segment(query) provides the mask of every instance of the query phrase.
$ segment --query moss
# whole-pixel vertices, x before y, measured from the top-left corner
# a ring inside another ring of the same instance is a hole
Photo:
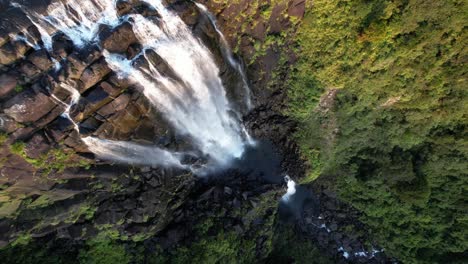
[[[8,139],[8,135],[4,133],[0,132],[0,145],[3,145]]]
[[[15,90],[14,88],[15,92],[19,93],[23,91],[25,89],[20,85],[16,85]]]
[[[37,169],[41,170],[46,175],[50,174],[52,171],[56,171],[61,172],[67,168],[74,167],[83,167],[87,169],[91,166],[90,162],[82,159],[76,160],[76,156],[74,152],[70,150],[64,150],[56,148],[50,150],[39,157],[35,159],[31,158],[26,154],[25,149],[26,146],[24,142],[19,141],[14,143],[10,147],[10,151],[15,154],[20,156]]]
[[[11,246],[15,247],[18,246],[23,246],[27,245],[31,242],[32,238],[30,234],[24,233],[22,234],[20,234],[11,244]]]

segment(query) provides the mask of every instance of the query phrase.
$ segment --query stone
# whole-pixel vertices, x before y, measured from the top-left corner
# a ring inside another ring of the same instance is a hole
[[[105,76],[111,72],[111,70],[108,66],[104,58],[102,58],[102,59],[94,63],[89,67],[85,69],[80,78],[80,80],[83,84],[83,86],[80,92],[82,93],[95,85],[102,80]]]
[[[59,33],[54,36],[53,41],[53,51],[54,55],[58,58],[66,58],[72,51],[74,46],[73,43],[66,35]]]
[[[123,94],[119,96],[116,99],[99,109],[98,114],[106,118],[126,108],[130,101],[130,96],[127,94]]]
[[[109,96],[114,98],[120,94],[122,90],[122,89],[111,84],[105,81],[100,84],[101,89],[105,91]]]
[[[132,60],[130,59],[134,59],[137,55],[139,55],[142,50],[140,45],[139,44],[135,44],[128,47],[127,52],[127,59]]]
[[[81,60],[78,53],[71,53],[67,58],[67,67],[66,67],[68,71],[67,74],[69,78],[74,79],[79,79],[81,76],[83,72],[88,65],[88,64]]]
[[[22,61],[19,66],[19,70],[25,77],[30,78],[30,79],[35,77],[41,73],[41,71],[29,61]]]
[[[80,135],[84,136],[88,136],[89,135],[98,129],[102,123],[97,120],[96,118],[92,117],[90,117],[79,124]]]
[[[11,117],[20,123],[34,122],[38,120],[52,110],[56,105],[47,95],[41,92],[37,92],[28,90],[28,91],[22,93],[17,95],[8,101],[5,108],[4,113]]]
[[[132,9],[133,8],[131,3],[129,1],[123,0],[118,0],[116,3],[116,7],[118,16],[123,16],[127,14],[129,14]]]
[[[101,37],[102,41],[102,47],[112,53],[125,53],[130,45],[137,42],[137,39],[133,31],[132,25],[127,22],[118,26],[111,31],[103,33]]]
[[[49,69],[53,64],[53,63],[49,57],[47,51],[44,49],[40,49],[42,50],[35,51],[28,55],[27,60],[29,61],[39,69],[42,71],[45,71]]]
[[[11,64],[17,60],[17,58],[16,51],[14,47],[11,43],[8,43],[0,47],[0,64],[7,65]]]
[[[20,127],[19,126],[17,122],[16,122],[10,117],[4,114],[0,114],[0,131],[6,132],[7,133],[11,133]]]
[[[86,103],[83,110],[85,118],[87,116],[88,116],[96,111],[96,110],[109,103],[112,99],[109,95],[102,87],[103,86],[97,86],[97,87],[93,89],[84,97],[82,101]]]
[[[12,91],[14,90],[17,85],[17,77],[11,74],[4,74],[0,75],[0,97],[2,97],[8,94]]]
[[[288,15],[299,18],[303,18],[303,17],[305,13],[306,0],[294,0],[290,2],[288,10]]]
[[[41,134],[36,132],[30,140],[26,142],[25,151],[27,156],[31,158],[35,159],[39,158],[42,154],[46,153],[50,148],[50,145],[46,138]]]

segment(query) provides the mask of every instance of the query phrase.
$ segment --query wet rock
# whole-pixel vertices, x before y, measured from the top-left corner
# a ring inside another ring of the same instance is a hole
[[[66,58],[72,51],[74,46],[73,43],[66,35],[59,33],[54,36],[53,41],[53,53],[57,58]]]
[[[170,65],[168,65],[166,61],[158,54],[154,51],[150,50],[146,51],[146,58],[152,63],[152,64],[161,74],[161,75],[169,77],[176,80],[179,80],[179,75],[175,74]],[[141,60],[137,60],[135,64],[138,66],[148,68],[148,61],[143,57],[141,57]]]
[[[200,13],[198,9],[195,5],[187,1],[174,1],[176,2],[170,4],[170,8],[178,14],[181,19],[185,22],[185,24],[191,27],[197,23],[200,15]]]
[[[153,120],[145,119],[144,121],[140,121],[140,124],[133,135],[134,139],[145,140],[149,142],[152,142],[156,136],[155,137],[154,128],[154,122]]]
[[[110,97],[114,98],[122,92],[122,90],[121,88],[111,84],[105,81],[100,84],[101,89],[105,91]]]
[[[87,103],[86,104],[83,111],[83,117],[86,117],[93,113],[98,109],[110,102],[112,99],[109,95],[102,87],[103,86],[97,86],[97,87],[93,89],[89,92],[87,94],[83,99],[83,101]]]
[[[17,77],[11,74],[4,74],[0,75],[0,97],[2,97],[10,93],[10,92],[14,90],[17,85]]]
[[[89,118],[79,124],[79,126],[80,134],[83,136],[87,136],[97,130],[102,123],[97,120],[96,118],[92,117]]]
[[[6,104],[5,114],[6,114],[14,119],[18,122],[23,123],[32,122],[36,121],[45,115],[49,112],[54,108],[56,104],[45,94],[41,92],[37,91],[32,91],[28,90],[28,91],[21,93],[9,100]]]
[[[123,53],[127,51],[128,47],[132,44],[137,42],[137,39],[133,31],[132,25],[128,22],[120,25],[114,29],[110,32],[103,33],[101,37],[102,41],[102,47],[112,53]]]
[[[131,45],[130,45],[127,50],[127,59],[132,59],[138,55],[139,54],[140,54],[143,49],[142,45],[138,43],[136,43]]]
[[[76,53],[71,53],[67,58],[67,76],[70,78],[75,79],[79,79],[81,76],[83,72],[88,65],[88,64],[80,59],[78,54]]]
[[[14,47],[11,43],[7,43],[7,44],[0,47],[0,64],[7,65],[12,63],[16,61],[17,59],[17,53]]]
[[[232,195],[233,192],[232,189],[226,186],[225,188],[224,186],[224,193],[228,195]]]
[[[123,94],[119,96],[116,99],[99,109],[98,114],[106,118],[111,116],[111,115],[116,113],[126,108],[130,101],[130,96],[127,94]]]
[[[89,67],[85,69],[79,80],[83,83],[83,87],[82,87],[80,92],[83,92],[95,85],[100,81],[104,78],[103,77],[110,73],[111,71],[104,59],[102,59],[93,64]]]
[[[124,140],[128,140],[128,138],[139,125],[140,114],[137,108],[133,105],[129,105],[126,109],[118,113],[110,118],[108,123],[104,123],[96,132],[99,137],[106,138]]]
[[[132,9],[133,8],[132,3],[128,2],[130,1],[122,0],[118,0],[116,3],[116,7],[118,16],[123,16],[129,13]]]
[[[40,49],[42,50],[35,51],[29,55],[28,54],[27,60],[29,61],[39,69],[42,71],[45,71],[49,69],[53,64],[53,63],[50,59],[48,53],[45,49]]]
[[[19,71],[27,78],[31,79],[39,75],[41,72],[38,68],[28,61],[24,61],[20,63],[19,67]]]

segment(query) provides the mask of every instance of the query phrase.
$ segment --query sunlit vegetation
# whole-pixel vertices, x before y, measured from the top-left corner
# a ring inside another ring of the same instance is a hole
[[[76,159],[76,154],[72,151],[55,148],[50,150],[46,153],[37,158],[30,158],[26,153],[25,148],[26,146],[24,142],[18,141],[10,146],[10,151],[15,154],[20,156],[36,168],[43,171],[44,174],[46,175],[54,171],[60,172],[67,168],[72,167],[80,167],[89,168],[90,164],[89,162],[83,159]]]
[[[381,0],[377,1],[332,1],[316,0],[308,12],[300,28],[301,60],[291,81],[289,114],[302,124],[297,136],[305,156],[311,164],[310,181],[319,175],[330,180],[330,185],[335,186],[341,198],[363,212],[362,221],[368,224],[388,254],[408,263],[455,262],[460,260],[468,245],[468,219],[466,215],[466,197],[468,186],[467,141],[466,66],[467,55],[466,1]],[[337,97],[329,110],[317,106],[322,93],[331,89],[338,89]]]

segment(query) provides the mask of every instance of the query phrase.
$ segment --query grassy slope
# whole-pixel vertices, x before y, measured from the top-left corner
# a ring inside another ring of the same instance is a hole
[[[408,263],[428,263],[440,261],[457,261],[468,247],[468,218],[466,214],[468,181],[466,128],[468,108],[466,101],[466,63],[468,59],[466,48],[467,38],[466,21],[468,8],[466,1],[382,0],[373,1],[353,0],[314,0],[300,29],[301,59],[291,84],[289,114],[302,124],[297,136],[304,154],[310,161],[312,169],[309,181],[320,175],[332,179],[341,197],[363,213],[363,221],[367,223],[388,253]],[[340,88],[334,111],[325,114],[315,110],[321,94],[329,88]],[[338,131],[336,136],[330,136],[333,130]]]

